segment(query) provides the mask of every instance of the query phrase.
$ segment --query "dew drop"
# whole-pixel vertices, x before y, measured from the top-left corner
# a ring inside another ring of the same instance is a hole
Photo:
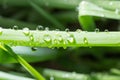
[[[46,42],[50,42],[51,41],[51,37],[48,35],[44,35],[44,41]]]
[[[34,39],[33,35],[31,35],[29,36],[30,40],[30,41],[34,41]]]
[[[83,31],[81,29],[77,29],[77,30],[75,31],[79,33]]]
[[[45,27],[45,31],[49,31],[49,27]]]
[[[50,80],[54,80],[54,77],[52,76],[51,75]]]
[[[63,77],[66,78],[70,77],[69,74],[64,74]]]
[[[99,28],[96,28],[95,31],[96,33],[100,31]]]
[[[0,35],[2,35],[3,31],[1,26],[0,29]]]
[[[43,30],[45,28],[43,26],[39,25],[36,27],[36,30]]]
[[[67,32],[71,31],[67,28],[64,30]]]
[[[23,33],[27,36],[29,36],[30,33],[29,28],[25,27],[27,28],[23,28]]]
[[[61,37],[59,34],[58,39],[60,42],[63,41],[62,35]]]
[[[107,29],[103,30],[106,32],[109,32],[109,30]]]
[[[69,43],[73,43],[74,42],[74,38],[73,35],[71,35],[67,37],[67,39]]]
[[[84,37],[83,42],[84,40],[84,44],[88,44],[88,41],[86,37]]]
[[[55,29],[55,31],[61,31],[59,29]]]
[[[35,47],[31,47],[32,52],[33,51],[36,51],[38,49]]]
[[[18,26],[14,25],[13,28],[14,30],[18,30]]]

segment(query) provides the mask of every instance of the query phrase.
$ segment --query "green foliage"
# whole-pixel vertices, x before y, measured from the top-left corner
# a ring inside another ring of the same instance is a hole
[[[114,0],[115,1],[108,0],[102,1],[104,0],[0,0],[0,31],[0,70],[1,68],[0,75],[0,79],[5,80],[15,80],[19,79],[24,80],[36,80],[34,79],[41,80],[120,80],[120,60],[119,56],[120,48],[120,20],[119,22],[120,16],[120,4],[119,6],[120,1]],[[25,68],[31,75],[24,71]],[[19,66],[20,63],[23,67]],[[30,78],[33,76],[35,78]],[[35,68],[31,67],[34,66]]]

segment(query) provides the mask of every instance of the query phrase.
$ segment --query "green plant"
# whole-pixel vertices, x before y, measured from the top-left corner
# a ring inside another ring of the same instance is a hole
[[[97,80],[120,80],[120,73],[119,68],[120,60],[118,56],[113,57],[115,53],[119,56],[120,48],[119,50],[120,44],[120,32],[118,31],[120,27],[119,21],[120,17],[120,6],[118,5],[120,1],[115,0],[115,1],[108,0],[104,1],[90,0],[86,1],[82,0],[52,0],[18,0],[20,1],[14,0],[0,0],[1,10],[0,15],[1,13],[0,22],[0,26],[2,26],[0,29],[0,63],[2,63],[0,68],[1,70],[0,75],[7,75],[5,76],[0,76],[0,79],[4,79],[7,80],[11,79],[18,80],[16,79],[33,80],[35,79],[40,80]],[[110,32],[105,26],[112,23],[108,21],[113,21],[116,20],[113,25],[109,26]],[[31,75],[24,71],[24,69],[18,64],[21,64]],[[65,71],[53,70],[57,68]],[[44,26],[48,26],[44,30]],[[46,69],[51,67],[54,69]],[[78,12],[74,10],[77,8]],[[77,25],[79,22],[81,26]],[[35,68],[31,67],[32,64]],[[65,72],[69,70],[71,72]],[[76,19],[78,15],[78,20]],[[39,63],[40,65],[42,67],[39,67]],[[90,72],[95,72],[93,74]],[[13,70],[13,72],[9,71]],[[110,31],[115,30],[117,31]],[[34,79],[32,77],[33,75]]]

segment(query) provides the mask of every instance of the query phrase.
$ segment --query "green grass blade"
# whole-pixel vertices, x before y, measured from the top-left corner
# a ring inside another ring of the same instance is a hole
[[[13,46],[15,47],[11,47],[14,52],[18,55],[19,55],[23,58],[28,62],[38,62],[39,61],[40,62],[48,60],[54,59],[61,55],[60,52],[56,51],[58,50],[53,50],[46,48],[38,48],[34,51],[33,52],[31,47],[15,46],[17,47]],[[17,63],[17,62],[11,55],[7,54],[6,53],[6,52],[1,49],[0,50],[0,63]]]
[[[0,44],[0,48],[4,50],[5,52],[9,54],[17,60],[23,67],[37,79],[40,80],[45,80],[44,77],[43,78],[39,72],[38,72],[30,65],[21,57],[12,51],[12,49],[8,46],[4,44]]]
[[[11,73],[8,73],[0,71],[0,80],[35,80],[35,79],[24,77],[19,76],[10,74]]]
[[[90,30],[88,29],[94,30],[95,29],[94,22],[91,18],[91,20],[88,19],[87,21],[86,17],[89,18],[90,16],[94,16],[107,18],[114,19],[118,19],[119,21],[120,17],[120,16],[119,12],[111,10],[105,9],[104,10],[103,6],[99,6],[90,2],[84,1],[82,1],[79,6],[79,19],[80,23],[82,26],[82,28],[88,30],[86,29]],[[91,28],[88,28],[89,27]]]
[[[44,10],[39,6],[37,5],[39,4],[36,4],[40,2],[39,0],[37,3],[36,2],[28,0],[28,1],[33,8],[37,11],[40,13],[38,14],[40,14],[50,21],[50,22],[54,24],[56,28],[63,29],[61,30],[65,29],[63,25],[58,21],[56,21],[58,20],[54,18],[54,17]]]
[[[3,43],[10,45],[17,46],[29,46],[36,47],[34,46],[41,47],[50,47],[48,48],[57,47],[65,47],[63,48],[70,47],[85,47],[102,46],[108,46],[106,47],[110,46],[113,47],[113,46],[115,47],[120,46],[120,32],[88,32],[84,31],[76,32],[78,31],[74,32],[57,31],[45,31],[29,30],[25,30],[27,29],[21,30],[5,29],[1,29],[0,41]]]
[[[18,26],[19,29],[21,29],[25,27],[27,27],[31,29],[36,29],[37,25],[38,24],[33,24],[20,21],[12,19],[1,17],[0,18],[0,25],[5,27],[8,28],[13,28],[13,26]],[[7,23],[7,24],[6,25],[6,23]]]

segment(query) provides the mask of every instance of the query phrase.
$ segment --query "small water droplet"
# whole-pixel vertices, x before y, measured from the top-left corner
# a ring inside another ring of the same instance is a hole
[[[70,77],[69,74],[64,74],[63,77],[66,78]]]
[[[79,33],[83,31],[81,29],[77,29],[77,30],[75,31]]]
[[[59,41],[56,39],[54,39],[54,44],[59,44]]]
[[[58,39],[60,42],[64,40],[63,39],[61,35],[60,36],[59,34]]]
[[[31,35],[29,36],[30,40],[30,41],[34,41],[34,39],[33,35]]]
[[[48,35],[44,35],[44,41],[46,42],[50,42],[51,41],[51,37]]]
[[[43,26],[39,25],[36,27],[36,30],[43,30],[45,28]]]
[[[84,44],[88,44],[88,41],[86,37],[84,37],[83,42],[84,40]]]
[[[103,30],[106,32],[109,32],[109,30],[107,29]]]
[[[0,35],[2,35],[3,31],[2,27],[0,27]]]
[[[45,31],[49,31],[49,27],[45,27]]]
[[[120,9],[119,11],[118,7],[115,11],[116,14],[119,14],[120,13]]]
[[[14,30],[18,30],[18,26],[14,25],[13,28]]]
[[[54,80],[54,77],[52,76],[50,76],[50,80]]]
[[[23,28],[23,33],[27,36],[29,36],[30,33],[29,28],[25,27],[27,28]]]
[[[36,51],[38,49],[35,47],[31,47],[32,52],[33,51]]]
[[[96,28],[95,31],[96,33],[100,31],[99,28]]]
[[[59,29],[55,29],[55,31],[61,31]]]
[[[64,30],[67,32],[71,31],[67,28]]]
[[[74,39],[73,35],[71,35],[67,37],[68,42],[70,43],[74,43]]]

